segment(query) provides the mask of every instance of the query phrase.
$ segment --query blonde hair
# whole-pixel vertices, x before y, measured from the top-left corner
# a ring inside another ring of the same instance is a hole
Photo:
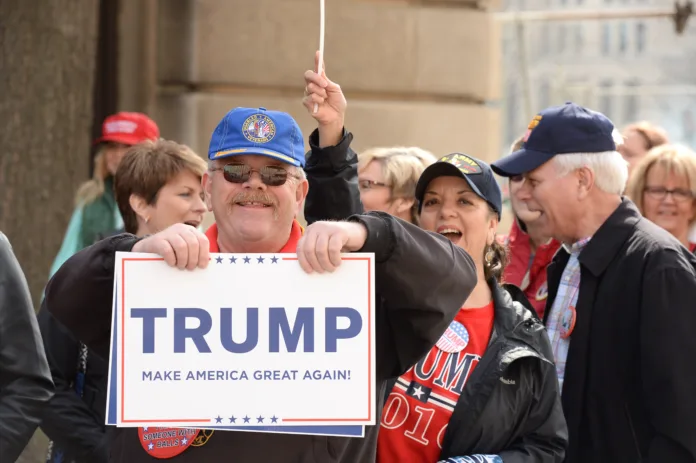
[[[523,136],[518,137],[512,144],[510,148],[510,153],[515,152],[521,150],[525,142],[525,135],[521,135]]]
[[[687,179],[691,191],[696,195],[696,153],[685,146],[673,144],[664,144],[656,147],[649,151],[647,155],[639,162],[631,176],[626,193],[636,205],[642,214],[643,212],[643,193],[646,187],[647,179],[650,169],[656,165],[660,166],[667,172],[671,172]]]
[[[98,149],[94,159],[94,166],[93,175],[91,179],[84,182],[79,186],[75,196],[75,205],[79,207],[93,202],[104,193],[104,181],[110,174],[107,165],[106,158],[107,144],[102,144]]]
[[[362,171],[373,161],[379,163],[386,183],[390,187],[391,197],[395,199],[399,198],[412,199],[414,204],[411,210],[412,223],[418,223],[418,205],[415,199],[415,190],[417,182],[425,168],[437,161],[432,153],[417,147],[377,147],[366,150],[358,155],[358,171]]]

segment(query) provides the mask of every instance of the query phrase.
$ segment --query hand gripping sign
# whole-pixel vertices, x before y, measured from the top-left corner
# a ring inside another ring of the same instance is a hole
[[[211,429],[266,430],[336,435],[363,435],[354,428],[375,424],[374,265],[372,254],[353,253],[344,255],[342,265],[332,274],[308,274],[302,271],[294,254],[212,254],[211,264],[205,269],[186,271],[169,267],[156,255],[118,252],[116,256],[116,270],[107,416],[107,423],[122,427],[178,427]]]

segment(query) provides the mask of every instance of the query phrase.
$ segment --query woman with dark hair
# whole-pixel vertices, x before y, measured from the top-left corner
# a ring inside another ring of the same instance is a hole
[[[473,256],[478,272],[478,283],[444,334],[427,355],[394,382],[383,411],[378,444],[378,462],[506,462],[562,462],[567,444],[567,430],[561,406],[552,352],[545,329],[521,291],[516,287],[503,285],[501,279],[507,260],[506,252],[495,236],[502,209],[501,191],[489,166],[484,161],[454,152],[425,169],[418,182],[415,195],[419,203],[420,224],[422,228],[445,236]]]

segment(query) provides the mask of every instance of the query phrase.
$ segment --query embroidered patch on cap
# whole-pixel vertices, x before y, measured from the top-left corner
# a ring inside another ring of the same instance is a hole
[[[455,153],[445,156],[438,161],[443,162],[447,162],[453,165],[459,169],[459,170],[468,175],[473,174],[479,174],[483,171],[480,166],[476,161],[469,157],[463,154]]]
[[[531,122],[529,123],[528,128],[523,139],[524,143],[525,141],[526,143],[529,138],[533,129],[536,128],[542,119],[542,115],[538,115],[533,118]]]
[[[200,430],[187,428],[150,427],[138,428],[139,440],[144,450],[151,456],[158,459],[169,459],[181,454],[198,439]]]
[[[108,134],[117,133],[121,133],[130,134],[134,133],[138,126],[136,122],[125,120],[115,120],[117,121],[112,121],[105,124],[105,132]]]
[[[267,143],[274,138],[276,131],[276,127],[273,121],[267,116],[263,114],[256,114],[247,118],[244,122],[242,128],[243,135],[250,141],[256,143]]]

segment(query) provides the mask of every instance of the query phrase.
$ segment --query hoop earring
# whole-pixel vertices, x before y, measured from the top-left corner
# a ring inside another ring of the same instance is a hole
[[[485,254],[485,259],[486,263],[490,265],[495,257],[495,253],[493,249],[489,249]]]

